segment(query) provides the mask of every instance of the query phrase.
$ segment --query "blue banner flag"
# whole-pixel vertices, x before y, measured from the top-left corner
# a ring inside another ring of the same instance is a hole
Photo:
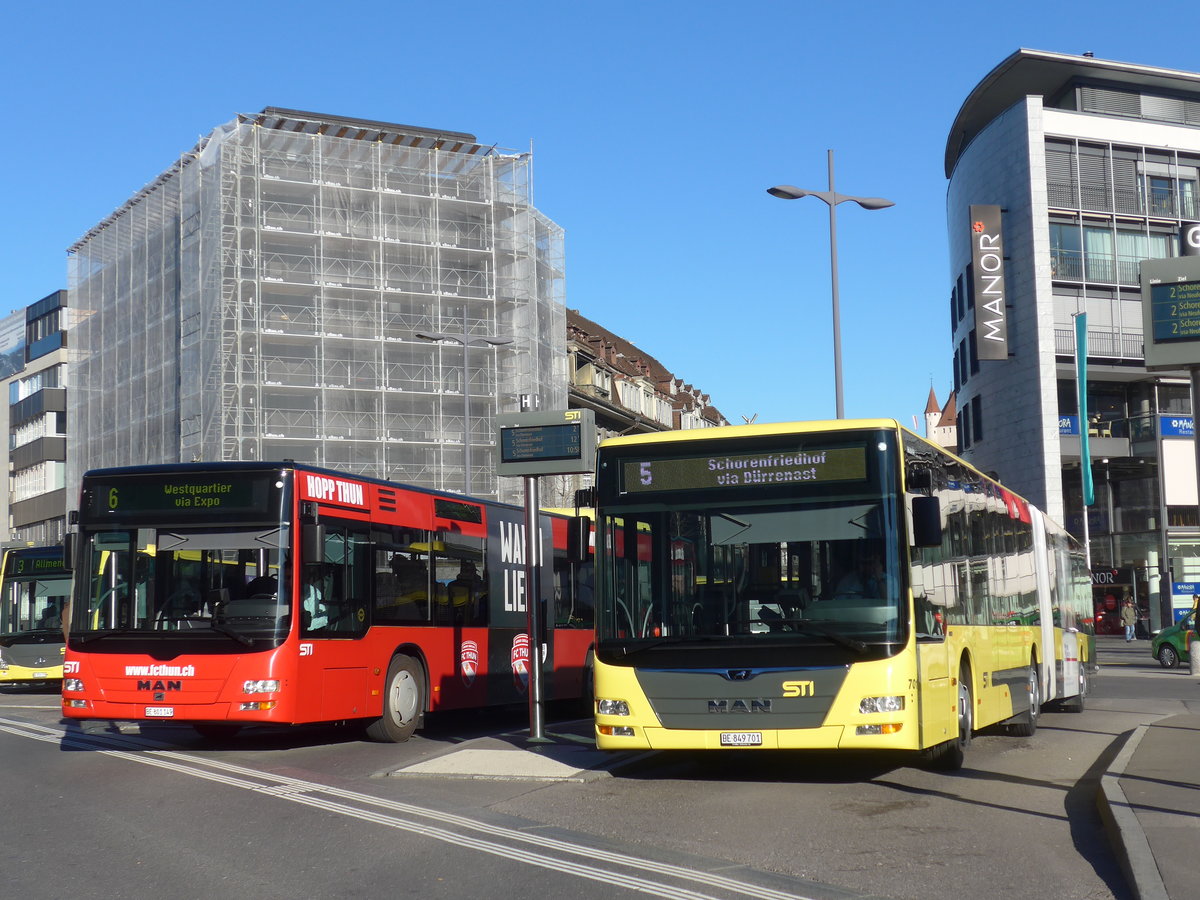
[[[1087,326],[1086,313],[1079,313],[1074,315],[1075,321],[1075,349],[1078,401],[1083,502],[1085,506],[1093,506],[1095,499],[1090,457],[1089,437],[1091,421],[1088,413],[1087,398]]]

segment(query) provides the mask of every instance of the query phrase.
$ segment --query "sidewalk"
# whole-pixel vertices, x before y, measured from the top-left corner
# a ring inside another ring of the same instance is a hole
[[[1097,804],[1127,879],[1138,900],[1187,900],[1200,897],[1200,713],[1180,713],[1137,728],[1102,776]],[[1139,649],[1148,650],[1148,642],[1138,641]]]

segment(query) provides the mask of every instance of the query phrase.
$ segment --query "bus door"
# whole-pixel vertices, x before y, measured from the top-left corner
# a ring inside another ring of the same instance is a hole
[[[920,713],[919,722],[921,747],[939,743],[956,733],[955,707],[957,692],[957,672],[951,672],[950,644],[947,638],[948,626],[961,619],[961,596],[957,567],[943,557],[943,547],[910,547],[910,576]]]
[[[367,526],[356,523],[325,520],[321,525],[305,524],[309,537],[302,538],[296,589],[293,593],[300,644],[297,674],[301,719],[332,721],[371,715],[368,705],[371,667],[386,666],[387,660],[371,660],[361,642],[371,623],[371,591],[374,569]]]
[[[1058,596],[1057,558],[1048,545],[1048,537],[1042,512],[1037,511],[1032,517],[1033,531],[1033,559],[1038,560],[1033,576],[1037,594],[1038,617],[1042,631],[1042,696],[1046,699],[1063,696],[1063,685],[1079,685],[1079,629],[1062,629],[1062,649],[1056,646],[1055,627],[1062,628],[1062,613]],[[1060,672],[1060,665],[1071,670]]]

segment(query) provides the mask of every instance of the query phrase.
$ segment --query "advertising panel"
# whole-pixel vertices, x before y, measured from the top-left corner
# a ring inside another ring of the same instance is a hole
[[[993,205],[970,205],[970,211],[974,301],[978,358],[982,360],[1002,360],[1008,358],[1006,296],[1001,208]]]

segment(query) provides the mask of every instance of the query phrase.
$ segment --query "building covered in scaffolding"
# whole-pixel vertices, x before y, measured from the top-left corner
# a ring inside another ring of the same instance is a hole
[[[219,128],[70,248],[69,278],[76,318],[71,340],[74,380],[69,402],[70,442],[67,478],[69,492],[89,467],[200,460],[291,459],[422,486],[500,497],[520,484],[498,484],[492,461],[495,413],[530,406],[566,408],[567,393],[562,231],[531,205],[531,156],[481,144],[471,135],[268,107],[259,114],[240,116]]]

